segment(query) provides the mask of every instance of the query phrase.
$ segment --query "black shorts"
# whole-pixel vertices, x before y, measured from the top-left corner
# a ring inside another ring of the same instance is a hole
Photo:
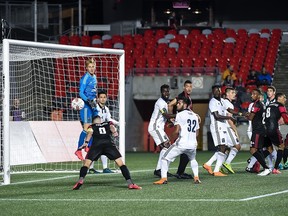
[[[278,128],[274,131],[267,131],[267,137],[271,142],[273,144],[276,146],[278,146],[283,143],[283,138],[281,133],[279,129]]]
[[[88,159],[92,161],[97,161],[100,157],[101,155],[105,155],[111,160],[115,160],[121,157],[122,157],[116,145],[112,144],[113,143],[109,144],[106,143],[106,144],[95,145],[95,146],[92,145],[88,153],[87,154],[86,159]]]
[[[264,144],[265,139],[265,135],[258,133],[256,133],[252,132],[251,142],[250,146],[251,148],[262,149]]]

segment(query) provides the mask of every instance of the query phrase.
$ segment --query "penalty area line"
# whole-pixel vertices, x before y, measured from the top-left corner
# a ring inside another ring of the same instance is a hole
[[[285,191],[281,191],[267,194],[256,196],[246,198],[240,199],[238,200],[241,201],[248,201],[252,200],[259,199],[267,197],[274,196],[282,194],[288,193],[288,190],[283,190]]]

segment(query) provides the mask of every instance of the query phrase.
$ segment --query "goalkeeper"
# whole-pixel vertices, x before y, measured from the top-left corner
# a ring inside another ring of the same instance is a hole
[[[96,100],[97,90],[97,79],[95,73],[96,65],[95,61],[92,57],[91,59],[86,60],[85,64],[86,68],[86,73],[82,76],[80,80],[79,95],[83,100],[85,103],[84,108],[80,110],[80,119],[83,129],[81,133],[80,134],[78,142],[78,147],[75,153],[75,154],[80,160],[84,160],[81,147],[87,134],[87,130],[88,128],[92,123],[92,115],[97,115],[97,113],[95,113],[95,109],[97,104]]]

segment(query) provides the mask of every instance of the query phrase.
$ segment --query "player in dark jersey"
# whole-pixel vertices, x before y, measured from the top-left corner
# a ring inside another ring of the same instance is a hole
[[[81,148],[85,148],[88,144],[90,139],[93,137],[93,141],[85,160],[83,165],[80,170],[80,177],[77,183],[74,185],[73,190],[77,190],[83,185],[85,177],[90,166],[92,162],[98,160],[101,155],[106,155],[110,160],[114,160],[119,167],[121,171],[123,176],[126,180],[128,184],[128,189],[143,189],[135,184],[133,182],[130,176],[130,173],[127,167],[122,160],[121,155],[115,144],[114,144],[112,136],[117,138],[118,134],[116,129],[112,123],[106,122],[101,123],[101,119],[99,115],[93,118],[93,124],[88,128],[87,135],[85,139],[85,143],[83,144]]]
[[[175,110],[178,98],[188,98],[190,101],[190,105],[189,107],[191,111],[192,109],[192,100],[190,95],[192,92],[192,83],[190,80],[186,80],[184,83],[183,90],[183,92],[182,92],[168,104],[168,109],[169,113],[174,113],[177,111]],[[185,173],[185,171],[186,167],[190,160],[186,154],[181,154],[177,172],[175,176],[180,179],[191,179],[192,177],[192,175]],[[198,117],[199,119],[199,114]],[[200,124],[200,119],[199,122]]]
[[[288,116],[287,111],[284,105],[285,105],[286,101],[286,96],[282,93],[278,93],[274,96],[276,101],[274,103],[270,103],[266,108],[265,115],[265,124],[267,135],[267,139],[273,144],[278,147],[277,153],[277,157],[275,163],[274,168],[272,172],[274,174],[278,174],[282,173],[278,170],[278,168],[283,156],[284,146],[282,135],[279,128],[279,123],[278,123],[281,117],[282,117],[285,124],[288,124]]]
[[[250,119],[252,123],[252,134],[250,148],[250,152],[258,161],[262,166],[265,170],[257,175],[261,176],[265,176],[270,174],[271,172],[266,163],[264,158],[269,154],[269,151],[266,151],[264,155],[261,151],[264,143],[265,135],[265,128],[263,122],[264,107],[262,103],[259,101],[261,93],[259,89],[254,89],[251,96],[252,100],[254,103],[252,107],[251,112],[245,114],[245,115],[249,121]]]

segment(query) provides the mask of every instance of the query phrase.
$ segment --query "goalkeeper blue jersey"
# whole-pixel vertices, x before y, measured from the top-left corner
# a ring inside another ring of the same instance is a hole
[[[84,101],[91,100],[95,99],[97,95],[97,80],[95,75],[92,75],[87,72],[82,76],[80,80],[80,90],[79,95]]]

